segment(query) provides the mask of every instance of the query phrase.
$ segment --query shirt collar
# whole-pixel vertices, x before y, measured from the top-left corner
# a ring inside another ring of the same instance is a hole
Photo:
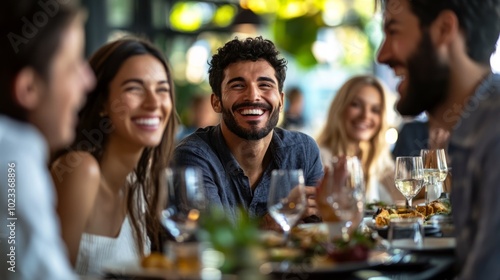
[[[220,123],[215,127],[213,136],[214,138],[214,145],[217,152],[222,162],[226,163],[225,169],[229,174],[236,175],[244,172],[232,154],[223,136]],[[270,143],[269,147],[271,154],[271,164],[273,164],[278,167],[282,161],[283,157],[282,153],[284,145],[283,139],[278,132],[279,128],[273,129],[273,136]]]

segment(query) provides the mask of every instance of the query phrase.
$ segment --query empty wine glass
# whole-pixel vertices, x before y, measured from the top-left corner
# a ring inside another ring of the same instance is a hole
[[[304,178],[302,170],[298,169],[299,170],[272,170],[271,179],[268,201],[268,211],[275,221],[280,225],[284,232],[284,239],[286,244],[288,241],[291,228],[299,221],[306,209],[307,205]]]
[[[361,163],[357,157],[347,157],[337,157],[333,158],[328,180],[329,193],[326,199],[328,203],[333,208],[335,215],[342,221],[342,238],[346,240],[349,239],[348,231],[350,227],[355,226],[361,221],[364,209],[364,178]]]
[[[183,167],[181,168],[167,168],[165,172],[166,186],[166,194],[167,200],[165,205],[161,208],[160,219],[162,224],[177,242],[182,242],[192,237],[198,228],[198,224],[201,212],[205,211],[206,201],[204,191],[201,171],[195,167]]]
[[[442,182],[446,179],[448,171],[445,152],[444,149],[421,149],[421,155],[423,163],[424,173],[424,181],[426,189],[426,202],[427,204],[432,201],[437,199],[441,195],[442,189]]]
[[[422,187],[424,182],[424,177],[423,168],[422,157],[418,156],[418,157],[396,157],[395,180],[395,184],[398,190],[404,195],[408,202],[409,207],[412,207],[412,199],[418,194]]]

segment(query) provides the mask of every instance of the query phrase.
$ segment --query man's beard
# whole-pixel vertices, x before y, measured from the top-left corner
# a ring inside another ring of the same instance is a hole
[[[237,123],[235,118],[232,113],[234,112],[240,107],[259,107],[268,111],[269,111],[273,108],[266,104],[245,103],[234,105],[231,112],[229,109],[225,108],[221,102],[222,112],[222,118],[229,130],[239,137],[243,139],[250,140],[258,140],[263,138],[269,134],[277,125],[279,118],[279,110],[272,110],[270,116],[264,128],[258,128],[259,121],[250,122],[248,123],[252,126],[248,129],[244,128]]]
[[[423,36],[416,52],[410,58],[407,64],[408,70],[407,76],[408,84],[407,93],[401,96],[396,107],[400,114],[406,116],[416,116],[425,111],[431,112],[447,98],[450,76],[450,68],[446,63],[439,61],[438,54],[432,43],[430,35],[428,31],[424,31]]]

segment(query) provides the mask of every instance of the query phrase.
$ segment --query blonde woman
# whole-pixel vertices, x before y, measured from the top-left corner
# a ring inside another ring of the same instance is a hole
[[[339,90],[330,107],[326,124],[316,141],[320,147],[321,155],[324,166],[329,166],[331,157],[341,155],[356,156],[362,161],[366,190],[366,202],[382,201],[391,204],[397,199],[404,199],[395,187],[393,179],[394,165],[388,146],[385,140],[385,133],[387,129],[385,89],[375,77],[368,75],[351,77]]]

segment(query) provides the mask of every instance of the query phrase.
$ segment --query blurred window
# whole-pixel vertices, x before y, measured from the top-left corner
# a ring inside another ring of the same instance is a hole
[[[130,27],[134,20],[133,12],[133,8],[134,0],[106,0],[107,22],[110,27]]]

